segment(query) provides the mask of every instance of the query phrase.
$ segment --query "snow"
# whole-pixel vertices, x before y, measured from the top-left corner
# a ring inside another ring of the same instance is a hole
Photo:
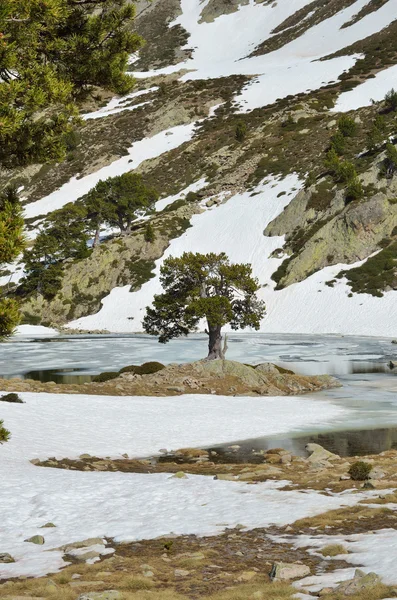
[[[331,402],[306,397],[286,397],[246,398],[223,396],[190,395],[179,398],[113,397],[105,396],[25,393],[21,396],[27,401],[25,405],[0,404],[0,416],[12,433],[11,441],[0,448],[1,461],[16,456],[20,458],[71,457],[87,452],[93,455],[111,455],[120,457],[124,453],[134,456],[145,456],[158,452],[162,448],[177,448],[189,446],[204,446],[241,439],[276,434],[323,424],[331,424],[338,418],[345,419],[351,411]],[[26,439],[26,445],[20,445],[20,439]]]
[[[157,452],[160,446],[188,446],[238,437],[250,433],[277,431],[309,422],[316,423],[340,415],[343,410],[327,402],[314,402],[307,398],[269,398],[265,399],[193,396],[177,398],[135,398],[76,396],[26,393],[22,395],[26,403],[21,405],[1,403],[0,416],[12,432],[11,441],[0,447],[0,504],[2,508],[1,533],[1,551],[10,553],[18,561],[12,564],[0,564],[0,578],[22,575],[36,576],[57,571],[64,565],[61,551],[47,552],[62,545],[94,537],[107,537],[122,541],[152,538],[172,533],[183,534],[211,535],[240,523],[250,528],[272,524],[285,525],[298,519],[340,507],[355,505],[358,501],[372,496],[375,492],[347,493],[326,496],[314,491],[280,491],[286,482],[267,482],[252,486],[239,482],[221,481],[202,476],[191,476],[182,480],[173,478],[166,474],[132,474],[112,472],[82,472],[36,467],[27,461],[32,458],[59,455],[72,457],[86,451],[101,456],[116,456],[126,451],[133,456]],[[23,541],[37,533],[45,536],[45,546],[38,546]],[[40,529],[47,522],[54,522],[56,528]]]
[[[132,111],[151,102],[145,102],[128,106],[128,102],[136,98],[158,90],[157,86],[135,92],[122,97],[115,97],[110,100],[107,105],[93,112],[84,114],[82,117],[83,120],[88,120],[101,118],[120,113],[124,111]]]
[[[367,572],[376,572],[385,584],[392,585],[397,584],[397,573],[395,567],[397,559],[397,531],[393,529],[383,529],[363,534],[327,536],[310,536],[302,535],[292,539],[285,539],[285,543],[291,543],[298,548],[312,548],[313,553],[330,544],[339,544],[345,547],[348,553],[331,558],[325,560],[343,560]],[[327,585],[335,586],[337,582],[349,579],[354,575],[355,568],[334,571],[326,575],[312,576],[300,581],[299,585],[311,590],[315,591]],[[384,505],[395,510],[397,505]]]
[[[201,179],[197,181],[190,185],[186,188],[175,195],[166,197],[166,198],[158,200],[155,205],[155,209],[158,213],[163,210],[168,206],[179,199],[183,198],[190,192],[197,192],[203,188],[207,184],[207,180],[205,178],[201,178]]]
[[[352,90],[342,93],[339,97],[333,109],[334,112],[346,112],[359,109],[359,108],[371,105],[372,100],[377,101],[383,100],[387,92],[391,90],[393,87],[397,89],[397,64],[379,72],[372,78],[367,80]]]
[[[101,180],[120,175],[137,168],[143,161],[157,157],[177,147],[190,140],[194,134],[196,123],[185,125],[180,125],[161,132],[151,137],[135,142],[128,150],[128,154],[95,172],[80,178],[76,176],[71,178],[66,184],[46,197],[25,206],[25,218],[33,218],[61,208],[67,203],[75,201],[88,192]]]
[[[353,25],[343,29],[340,28],[367,4],[369,0],[358,0],[349,7],[309,29],[296,39],[277,50],[265,55],[248,57],[259,44],[272,36],[272,31],[287,18],[308,4],[308,0],[293,0],[286,2],[260,4],[252,0],[237,11],[217,18],[212,23],[200,22],[200,16],[207,3],[196,0],[181,0],[182,14],[169,26],[180,25],[190,33],[186,48],[193,48],[193,56],[182,63],[147,73],[134,73],[139,78],[162,73],[166,74],[184,69],[190,70],[180,80],[214,78],[236,74],[255,75],[254,79],[237,99],[243,112],[273,103],[276,99],[318,88],[337,79],[340,74],[354,65],[358,56],[352,55],[319,62],[319,60],[379,31],[395,19],[395,0],[391,0]]]
[[[156,262],[155,276],[138,291],[131,293],[129,285],[115,288],[102,301],[102,309],[97,313],[71,322],[69,326],[74,329],[93,330],[106,330],[114,332],[142,331],[141,322],[147,307],[152,303],[154,295],[162,292],[159,280],[160,266],[168,256],[180,256],[186,251],[207,253],[225,251],[232,262],[247,262],[252,264],[253,272],[263,286],[258,295],[267,302],[267,314],[261,325],[261,332],[282,333],[325,333],[392,337],[397,335],[397,291],[386,292],[381,299],[368,294],[356,294],[349,298],[351,290],[344,279],[338,280],[334,287],[327,286],[326,282],[333,279],[340,271],[353,268],[363,263],[333,265],[317,272],[302,282],[291,285],[281,291],[275,291],[271,275],[284,259],[269,258],[271,253],[284,245],[284,237],[264,237],[263,232],[266,227],[284,208],[303,185],[296,175],[290,175],[284,179],[267,178],[252,193],[248,192],[237,194],[224,203],[191,218],[191,227],[180,237],[172,240],[162,258]]]
[[[58,331],[52,328],[42,326],[26,325],[19,325],[14,335],[18,337],[23,336],[37,337],[40,336],[49,336],[53,337],[55,335],[59,335]]]

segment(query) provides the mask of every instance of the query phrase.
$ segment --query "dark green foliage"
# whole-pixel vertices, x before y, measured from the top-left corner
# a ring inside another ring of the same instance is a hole
[[[397,148],[391,143],[386,143],[386,156],[382,164],[380,171],[380,175],[387,178],[387,179],[391,179],[397,171]]]
[[[149,374],[153,374],[162,370],[166,367],[163,364],[155,361],[151,361],[153,362],[148,362],[141,365],[133,365],[125,367],[120,370],[120,373],[131,372],[135,374],[144,375]]]
[[[19,289],[20,294],[25,295],[36,291],[48,299],[53,298],[59,290],[62,282],[64,261],[68,259],[76,260],[87,257],[91,251],[86,247],[89,237],[86,227],[85,218],[86,213],[81,205],[70,203],[61,209],[54,212],[47,219],[32,248],[25,251],[24,257],[26,276]]]
[[[0,194],[0,270],[2,270],[5,264],[9,263],[16,259],[24,247],[25,241],[23,231],[24,221],[23,223],[22,211],[17,192],[15,187],[9,186],[4,192]],[[4,297],[0,296],[0,340],[5,337],[10,336],[20,321],[19,308],[17,302],[13,299]]]
[[[3,426],[4,424],[3,420],[0,420],[0,444],[1,444],[8,441],[11,435],[9,431]]]
[[[144,237],[145,241],[150,243],[154,242],[155,238],[155,235],[153,227],[150,222],[148,222],[145,228]]]
[[[383,291],[388,287],[394,288],[397,284],[397,242],[392,242],[385,248],[375,255],[371,257],[361,266],[340,273],[338,277],[346,277],[353,292],[360,293],[366,293],[380,297],[383,295]]]
[[[235,136],[238,142],[243,142],[246,137],[247,133],[247,126],[245,122],[241,121],[239,121],[236,126],[235,132]]]
[[[24,403],[17,393],[9,393],[2,396],[0,396],[0,401],[2,402],[15,403]]]
[[[342,133],[339,131],[331,137],[331,147],[336,153],[339,156],[343,154],[345,150],[345,138]]]
[[[125,0],[2,0],[0,11],[0,116],[1,120],[0,137],[0,164],[10,167],[34,161],[43,162],[63,159],[68,143],[67,135],[72,131],[77,118],[76,97],[96,85],[108,88],[122,94],[128,92],[133,85],[133,79],[125,74],[129,56],[142,45],[142,40],[131,28],[134,15],[134,6]]]
[[[371,465],[365,462],[361,461],[357,461],[350,466],[349,473],[352,479],[358,481],[363,481],[367,480],[372,469]]]
[[[356,177],[351,179],[346,189],[345,201],[347,205],[349,203],[352,201],[361,199],[363,197],[364,193],[363,187],[361,181]]]
[[[101,383],[109,381],[114,379],[118,377],[119,376],[119,372],[104,372],[100,374],[94,377],[93,377],[92,381],[95,383]]]
[[[211,253],[206,255],[185,252],[181,258],[167,258],[161,267],[160,278],[164,293],[154,297],[153,308],[148,308],[143,323],[145,331],[150,334],[159,336],[159,342],[165,343],[172,339],[196,330],[200,320],[206,319],[211,342],[211,332],[217,332],[219,341],[222,326],[229,323],[234,330],[250,327],[258,329],[265,312],[265,304],[257,299],[256,294],[259,289],[258,281],[252,277],[252,267],[248,264],[231,264],[225,253],[217,254]]]
[[[389,92],[386,93],[385,98],[385,104],[387,109],[394,112],[397,111],[397,91],[395,91],[393,87]]]
[[[152,210],[154,202],[158,199],[158,194],[153,188],[146,186],[140,174],[129,172],[120,176],[112,177],[98,183],[90,192],[79,201],[86,211],[89,224],[92,231],[97,231],[102,224],[118,227],[123,234],[130,233],[132,224],[138,216],[145,214]]]
[[[309,172],[306,178],[304,186],[305,186],[305,189],[307,189],[316,184],[316,177],[313,171]]]
[[[339,119],[338,124],[338,128],[343,137],[352,137],[356,135],[357,131],[357,125],[354,120],[346,115],[344,115]]]

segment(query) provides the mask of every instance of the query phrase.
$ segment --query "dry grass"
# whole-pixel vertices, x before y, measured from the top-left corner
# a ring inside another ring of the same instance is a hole
[[[393,511],[385,507],[379,508],[369,508],[366,506],[358,505],[353,507],[348,507],[329,511],[316,516],[298,520],[293,525],[293,527],[299,529],[309,527],[315,527],[321,529],[330,526],[341,525],[341,524],[359,519],[367,519],[384,515],[392,515]]]
[[[387,586],[382,584],[378,585],[366,590],[362,590],[358,593],[350,596],[348,596],[349,600],[381,600],[387,598],[394,597],[393,588]],[[327,594],[326,596],[327,600],[346,600],[347,596],[343,593],[334,593],[332,594]]]
[[[344,554],[348,554],[348,550],[342,545],[338,544],[333,544],[325,546],[322,550],[321,548],[320,553],[325,557],[333,557]]]
[[[135,576],[133,577],[129,577],[123,580],[120,585],[124,589],[128,591],[143,591],[152,590],[155,586],[154,582],[150,578],[144,577]]]

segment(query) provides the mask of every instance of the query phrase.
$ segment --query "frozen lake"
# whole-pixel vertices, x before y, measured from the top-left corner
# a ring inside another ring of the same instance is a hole
[[[205,358],[207,351],[207,336],[198,334],[172,341],[165,345],[158,343],[156,339],[144,334],[113,335],[88,335],[48,337],[38,337],[18,336],[0,345],[0,376],[11,377],[30,377],[45,380],[73,381],[72,376],[90,376],[105,371],[116,371],[125,366],[155,360],[166,364],[174,362],[182,363]],[[239,334],[228,334],[228,359],[253,364],[269,361],[302,374],[321,374],[326,373],[338,376],[353,374],[388,372],[387,362],[397,357],[397,345],[393,345],[390,338],[373,338],[369,337],[272,334]]]

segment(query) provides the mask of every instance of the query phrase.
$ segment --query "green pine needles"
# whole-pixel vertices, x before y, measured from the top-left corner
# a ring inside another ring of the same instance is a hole
[[[206,321],[209,340],[209,359],[224,358],[223,354],[221,328],[228,323],[235,330],[249,327],[258,330],[265,311],[265,304],[256,297],[260,287],[257,279],[252,276],[252,267],[248,264],[231,264],[225,253],[195,254],[190,252],[184,254],[179,258],[170,257],[164,261],[160,271],[160,281],[164,290],[163,294],[155,296],[152,308],[148,308],[143,323],[145,331],[150,334],[158,336],[161,343],[165,343],[174,338],[185,335],[196,330],[201,319]]]
[[[131,28],[135,12],[134,5],[126,0],[2,0],[0,8],[0,166],[12,167],[29,163],[63,159],[65,155],[66,135],[71,131],[78,117],[75,100],[93,86],[101,86],[121,94],[129,92],[133,86],[133,79],[125,73],[129,55],[141,48],[142,40]]]

